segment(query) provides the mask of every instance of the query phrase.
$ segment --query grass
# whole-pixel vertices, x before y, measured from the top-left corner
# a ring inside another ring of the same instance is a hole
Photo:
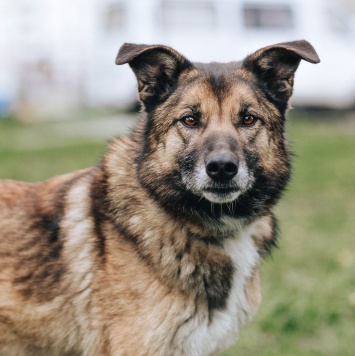
[[[93,164],[103,150],[104,147],[103,142],[99,142],[86,139],[78,139],[74,137],[66,136],[55,130],[55,123],[45,123],[28,125],[9,121],[0,121],[0,178],[8,178],[20,180],[31,181],[31,182],[45,179],[54,175],[85,167]]]
[[[46,179],[55,175],[95,165],[105,151],[106,141],[117,134],[126,133],[134,120],[126,115],[122,115],[121,119],[103,117],[99,120],[90,118],[73,121],[36,123],[32,124],[25,124],[7,120],[0,121],[0,179],[8,178],[33,182]]]
[[[295,154],[293,180],[276,210],[280,223],[280,248],[274,251],[273,256],[263,262],[262,269],[263,302],[256,318],[241,333],[239,342],[223,356],[246,355],[306,355],[354,355],[355,315],[355,121],[323,120],[312,117],[298,117],[295,113],[289,122],[288,132]],[[0,121],[0,178],[10,178],[31,181],[46,179],[53,175],[93,165],[98,161],[105,148],[105,140],[101,137],[80,135],[80,125],[88,125],[80,120],[78,132],[64,133],[53,123],[26,125]]]

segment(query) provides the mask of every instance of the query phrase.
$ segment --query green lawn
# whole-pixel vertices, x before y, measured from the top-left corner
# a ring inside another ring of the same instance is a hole
[[[272,257],[264,261],[262,268],[263,303],[256,318],[241,333],[239,343],[224,356],[239,355],[327,355],[332,356],[355,355],[355,119],[346,121],[339,118],[323,120],[312,117],[299,117],[294,113],[289,123],[289,134],[295,154],[293,180],[276,211],[280,222],[280,248],[274,251]],[[86,137],[75,133],[65,134],[53,123],[26,125],[2,121],[0,125],[0,178],[9,178],[33,181],[45,179],[53,175],[93,165],[97,162],[104,151],[105,141],[102,137]],[[84,120],[79,124],[86,125]]]

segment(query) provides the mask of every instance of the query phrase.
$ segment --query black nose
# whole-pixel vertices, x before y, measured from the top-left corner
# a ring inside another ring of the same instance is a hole
[[[209,177],[217,181],[223,182],[231,179],[237,174],[238,170],[238,163],[236,158],[234,155],[227,153],[219,153],[211,156],[207,159],[206,164],[206,171]]]

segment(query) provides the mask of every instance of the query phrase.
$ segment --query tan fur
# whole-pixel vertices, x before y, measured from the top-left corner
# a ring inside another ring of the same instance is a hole
[[[261,294],[260,281],[260,277],[259,268],[256,267],[253,271],[246,284],[245,289],[246,298],[247,298],[249,304],[253,310],[252,314],[251,315],[253,316],[261,302]]]

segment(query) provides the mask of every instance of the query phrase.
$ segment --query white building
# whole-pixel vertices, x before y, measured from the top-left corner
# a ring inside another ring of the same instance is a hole
[[[323,63],[314,67],[307,63],[302,64],[297,74],[294,101],[299,104],[322,105],[325,101],[329,106],[338,107],[347,106],[355,102],[355,68],[352,64],[355,52],[355,39],[351,26],[351,18],[338,7],[334,1],[321,0],[63,0],[0,0],[0,113],[10,107],[15,108],[19,115],[39,115],[52,116],[64,110],[83,105],[119,105],[134,101],[135,95],[135,80],[128,66],[118,67],[114,65],[116,53],[123,42],[155,43],[171,45],[194,61],[224,61],[237,60],[262,46],[284,41],[305,38],[315,45]]]

